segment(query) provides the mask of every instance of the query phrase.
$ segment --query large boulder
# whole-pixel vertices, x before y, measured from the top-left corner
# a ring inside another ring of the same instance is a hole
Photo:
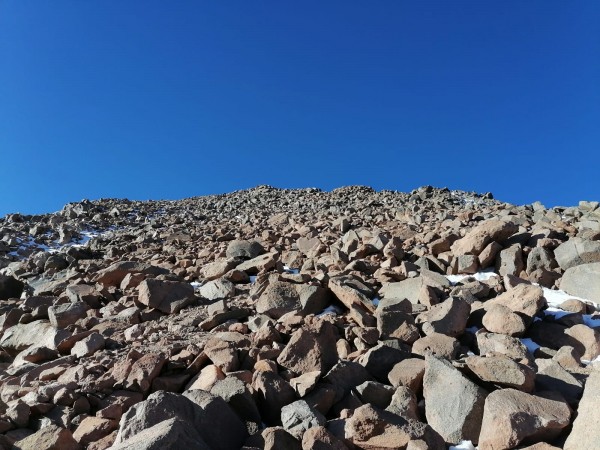
[[[564,273],[560,283],[560,288],[571,295],[580,297],[600,304],[600,262],[594,262],[596,263],[584,264],[569,268]]]
[[[561,268],[564,270],[584,264],[600,262],[600,241],[595,241],[579,238],[572,238],[557,247],[554,251],[555,258]]]
[[[138,299],[140,303],[168,314],[176,313],[194,301],[194,288],[188,283],[151,279],[146,279],[140,283],[138,290]]]
[[[326,321],[317,319],[313,323],[309,324],[293,333],[290,340],[277,359],[277,362],[283,367],[297,374],[318,371],[323,375],[334,366],[338,359],[336,343],[337,339],[337,331],[334,325]]]
[[[600,423],[600,409],[598,406],[598,400],[600,397],[600,371],[596,370],[590,374],[587,380],[583,394],[577,410],[577,416],[574,421],[572,430],[564,445],[564,450],[591,450],[597,448],[600,441],[600,427],[594,425]]]
[[[94,281],[106,286],[110,286],[119,287],[119,286],[127,274],[134,273],[141,273],[147,275],[152,275],[156,276],[170,273],[167,269],[151,265],[147,263],[132,261],[121,261],[113,264],[107,268],[101,270],[94,276]]]
[[[330,295],[327,289],[306,284],[299,284],[282,281],[272,281],[264,290],[256,303],[256,309],[258,313],[263,313],[275,319],[279,318],[284,314],[294,311],[298,311],[304,314],[315,314],[320,312],[326,307],[330,300]]]
[[[7,329],[3,334],[0,340],[0,347],[12,355],[15,355],[33,345],[45,346],[51,349],[56,349],[59,343],[71,335],[68,331],[54,328],[48,321],[39,320],[28,323],[20,323]]]
[[[505,240],[517,231],[518,227],[513,223],[495,219],[491,219],[481,223],[472,229],[462,238],[454,242],[450,248],[455,256],[470,254],[475,255],[479,255],[487,245],[494,241],[499,242]]]
[[[535,396],[513,389],[503,389],[492,392],[486,399],[479,441],[479,450],[490,450],[514,448],[522,442],[533,443],[551,440],[556,437],[570,424],[571,410],[566,402],[559,395]]]
[[[464,376],[446,360],[429,355],[426,359],[425,372],[423,382],[423,393],[425,400],[425,409],[427,420],[430,426],[444,438],[447,443],[456,444],[463,440],[469,440],[476,444],[480,433],[484,406],[487,392]]]
[[[233,258],[252,259],[266,252],[261,243],[255,240],[234,240],[229,243],[226,252],[226,256],[229,258]]]
[[[200,450],[212,450],[203,439],[199,431],[189,423],[176,417],[159,422],[142,430],[138,433],[131,436],[125,440],[115,444],[109,448],[112,450],[162,450],[166,449],[173,450],[184,448]]]
[[[423,332],[428,335],[435,333],[445,334],[449,336],[456,337],[463,334],[468,319],[471,307],[467,302],[458,297],[452,297],[441,303],[435,305],[428,311],[419,315],[417,321],[422,324]]]
[[[236,450],[242,447],[247,435],[244,424],[225,402],[222,398],[213,396],[205,391],[197,390],[187,392],[188,397],[178,394],[159,391],[152,394],[144,401],[133,406],[122,416],[118,433],[115,440],[115,445],[121,444],[121,448],[127,448],[124,443],[148,429],[171,419],[181,420],[189,428],[196,430],[201,440],[195,435],[185,431],[185,427],[173,423],[163,424],[159,435],[171,435],[175,433],[185,436],[184,442],[205,442],[207,448],[218,450]]]

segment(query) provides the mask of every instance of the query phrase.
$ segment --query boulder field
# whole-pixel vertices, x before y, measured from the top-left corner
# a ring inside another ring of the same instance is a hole
[[[495,200],[492,196],[426,186],[407,193],[352,186],[325,192],[314,188],[292,190],[261,186],[245,191],[173,201],[87,200],[68,204],[59,212],[41,215],[10,214],[0,219],[0,449],[207,449],[224,450],[245,449],[411,449],[555,449],[582,450],[600,448],[600,208],[599,202],[580,202],[578,206],[546,208],[539,203],[517,206]]]

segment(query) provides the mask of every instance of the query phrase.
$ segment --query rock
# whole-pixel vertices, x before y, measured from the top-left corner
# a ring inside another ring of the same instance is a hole
[[[301,443],[293,436],[281,427],[270,427],[263,430],[262,437],[264,441],[264,445],[262,448],[265,450],[276,450],[280,449],[301,450]]]
[[[134,273],[141,273],[147,275],[152,275],[157,276],[163,274],[167,274],[168,270],[145,263],[134,261],[121,261],[113,264],[107,268],[99,271],[94,278],[94,281],[105,286],[111,286],[118,287],[127,274]]]
[[[387,406],[386,410],[406,419],[418,421],[419,417],[417,401],[415,393],[405,386],[399,386],[394,392],[388,406]]]
[[[523,364],[517,362],[503,355],[499,354],[485,357],[479,356],[470,356],[465,358],[465,362],[470,370],[480,379],[486,382],[497,384],[502,386],[521,390],[529,393],[533,391],[535,384],[535,372],[529,367]]]
[[[166,361],[166,359],[163,355],[150,353],[143,356],[134,362],[123,386],[127,389],[144,393],[148,392],[154,379],[159,375],[162,368]]]
[[[430,288],[438,289],[450,286],[449,282],[444,276],[425,270],[421,270],[421,276],[413,278],[409,278],[403,281],[384,284],[379,292],[387,299],[407,299],[414,304],[418,304],[421,297],[423,289]]]
[[[235,240],[230,242],[227,248],[226,254],[228,258],[233,258],[252,259],[257,257],[265,252],[265,250],[261,244],[257,241],[253,240]]]
[[[209,281],[220,278],[228,272],[233,269],[239,264],[239,260],[234,258],[229,259],[220,259],[208,264],[204,265],[200,271],[203,278]]]
[[[571,411],[567,403],[558,396],[550,396],[532,395],[513,389],[503,389],[492,392],[486,399],[478,447],[482,450],[508,448],[513,448],[525,441],[532,443],[553,440],[570,422]]]
[[[244,272],[250,275],[254,275],[262,272],[266,272],[276,267],[277,259],[276,260],[277,254],[265,254],[246,261],[242,262],[236,266],[236,270]]]
[[[482,425],[484,403],[488,393],[463,375],[448,362],[434,356],[426,356],[425,372],[423,382],[423,393],[425,400],[425,410],[428,424],[445,439],[447,443],[456,444],[464,440],[469,440],[477,444]]]
[[[211,450],[211,449],[194,426],[187,422],[174,417],[157,423],[142,430],[125,440],[115,444],[110,447],[111,450],[156,450],[182,448],[186,448],[198,450]]]
[[[523,336],[527,328],[523,318],[519,315],[511,310],[507,307],[501,304],[493,304],[488,307],[487,311],[483,317],[482,322],[483,326],[490,332],[504,334],[515,337]]]
[[[114,420],[90,416],[83,419],[73,434],[73,438],[82,445],[86,446],[93,442],[97,441],[110,434],[110,433],[118,428],[118,422]]]
[[[334,366],[338,359],[336,344],[337,338],[337,332],[334,326],[328,322],[323,320],[317,320],[312,324],[300,329],[293,333],[290,340],[277,359],[277,361],[280,365],[297,374],[318,371],[323,375]]]
[[[230,297],[235,294],[235,286],[232,282],[222,278],[220,279],[212,280],[201,286],[200,291],[200,295],[204,298],[208,300],[213,301]]]
[[[476,335],[477,343],[479,350],[481,356],[491,355],[499,353],[515,360],[524,360],[532,357],[525,346],[520,340],[503,334],[489,333],[479,331]]]
[[[96,352],[104,348],[105,344],[105,339],[98,333],[94,332],[88,336],[75,344],[71,350],[71,354],[79,358],[93,355]]]
[[[326,422],[325,417],[319,412],[313,408],[312,408],[303,400],[298,400],[283,407],[281,411],[281,419],[284,429],[297,439],[302,441],[302,437],[305,431],[312,427],[323,426]]]
[[[537,391],[557,391],[571,404],[576,404],[581,396],[583,391],[582,384],[572,375],[567,371],[557,362],[550,359],[537,359],[536,364],[538,368],[535,382]]]
[[[356,362],[340,360],[325,376],[324,380],[339,389],[339,393],[336,397],[336,401],[339,401],[353,389],[367,381],[372,381],[373,379],[371,375],[364,366]]]
[[[146,279],[139,284],[138,291],[138,299],[140,303],[168,314],[172,314],[177,312],[194,301],[194,289],[190,284],[180,282],[151,279]]]
[[[270,424],[275,424],[280,422],[280,417],[282,408],[296,399],[295,391],[287,382],[276,373],[268,371],[256,371],[253,376],[253,380],[252,385],[257,394],[257,401],[261,416],[264,422]]]
[[[546,305],[546,301],[543,295],[543,290],[539,287],[527,284],[518,284],[518,285],[495,298],[486,302],[485,305],[487,308],[493,305],[502,305],[514,312],[530,318],[532,318],[540,312]]]
[[[453,359],[457,356],[460,346],[459,342],[454,338],[443,334],[433,333],[414,342],[412,349],[413,353],[421,356],[432,355],[449,359]]]
[[[24,286],[23,282],[11,276],[0,274],[0,300],[5,300],[11,298],[19,298],[23,292]]]
[[[56,328],[65,328],[70,325],[85,317],[89,308],[87,304],[82,302],[78,302],[76,303],[70,303],[53,306],[48,309],[48,315],[51,325]]]
[[[532,249],[527,258],[526,271],[529,274],[537,270],[545,270],[550,271],[556,268],[558,265],[554,257],[553,252],[543,247],[536,247]]]
[[[49,424],[29,436],[14,443],[12,448],[15,450],[79,450],[82,448],[79,444],[73,437],[71,431],[53,424]]]
[[[483,251],[485,247],[493,241],[501,241],[505,240],[517,231],[518,227],[512,223],[499,220],[486,220],[472,229],[462,238],[454,242],[451,247],[453,255],[468,255],[466,254],[478,255]]]
[[[577,410],[577,415],[573,423],[573,427],[564,445],[564,450],[591,450],[597,447],[600,440],[600,428],[590,425],[599,423],[600,417],[600,410],[598,407],[598,400],[600,393],[600,371],[596,370],[591,373],[586,382],[582,397]]]
[[[355,409],[351,417],[345,422],[345,434],[347,439],[359,448],[366,449],[392,449],[405,448],[411,440],[423,439],[431,449],[444,449],[443,439],[427,425],[420,422],[404,419],[392,413],[379,410],[369,405],[364,405]]]
[[[456,297],[452,297],[447,300],[439,304],[435,305],[428,311],[419,315],[417,322],[422,324],[423,332],[428,335],[435,333],[443,334],[448,336],[457,337],[463,333],[470,313],[470,305],[461,299]]]
[[[325,428],[322,426],[317,426],[309,429],[305,432],[302,441],[302,450],[348,450],[348,448],[343,441],[339,439]]]
[[[561,268],[566,271],[566,270],[580,265],[594,263],[600,263],[600,241],[593,241],[575,237],[577,238],[572,238],[558,246],[554,251],[555,258]]]
[[[228,403],[231,408],[235,411],[242,420],[257,423],[261,422],[260,414],[252,394],[245,384],[240,380],[231,376],[219,381],[218,381],[210,388],[210,394],[220,397]]]
[[[268,285],[259,298],[256,304],[256,308],[257,312],[265,314],[276,319],[289,312],[298,311],[304,315],[309,314],[315,314],[320,312],[328,305],[330,298],[328,291],[320,287],[303,284],[297,284],[281,281],[275,281]]]
[[[82,302],[86,304],[91,308],[98,308],[102,305],[100,304],[101,295],[93,286],[81,284],[82,285],[72,285],[67,287],[65,291],[66,295],[72,303]]]
[[[45,346],[50,349],[56,349],[58,344],[71,335],[66,330],[58,330],[47,321],[39,320],[28,323],[20,323],[7,329],[3,334],[0,340],[0,347],[9,353],[15,355],[33,345]]]
[[[498,255],[496,261],[496,267],[497,271],[501,276],[510,275],[518,276],[523,271],[525,267],[522,256],[522,250],[520,244],[515,244],[501,251]]]
[[[412,392],[417,393],[421,392],[423,378],[425,370],[425,360],[413,358],[408,358],[396,364],[388,374],[388,378],[393,387],[397,388],[401,386],[407,386]]]
[[[569,268],[564,273],[560,283],[560,288],[569,294],[590,300],[596,303],[600,303],[600,262],[584,264]]]
[[[571,327],[565,331],[565,335],[569,336],[571,345],[581,354],[583,359],[591,361],[600,356],[600,331],[597,329],[593,329],[583,324],[579,324]]]
[[[209,359],[224,372],[231,372],[237,370],[239,366],[239,361],[238,352],[235,345],[229,342],[219,339],[213,338],[207,342],[204,348],[204,352]]]
[[[376,310],[371,299],[374,295],[373,290],[366,286],[360,278],[353,276],[342,276],[329,279],[329,288],[333,293],[344,305],[350,309],[356,308],[372,313]]]
[[[146,400],[131,407],[122,417],[115,444],[124,444],[127,440],[152,427],[170,419],[180,420],[190,428],[197,431],[207,448],[219,450],[239,449],[247,437],[247,433],[243,424],[224,401],[205,392],[197,390],[191,391],[192,399],[178,394],[159,391],[152,394]],[[195,435],[190,436],[181,426],[176,426],[177,434],[189,436],[185,438],[190,442],[199,440]],[[169,430],[168,434],[173,434],[173,423],[168,427],[163,428],[162,432]],[[224,434],[222,430],[228,430]]]
[[[365,354],[361,356],[358,362],[365,367],[370,374],[378,380],[382,382],[387,382],[387,377],[390,371],[396,364],[410,356],[410,355],[407,351],[392,347],[385,344],[381,343],[368,350]]]
[[[373,381],[366,381],[356,387],[356,391],[360,399],[364,404],[369,403],[381,409],[384,409],[388,407],[394,394],[395,390],[391,387],[381,383]]]

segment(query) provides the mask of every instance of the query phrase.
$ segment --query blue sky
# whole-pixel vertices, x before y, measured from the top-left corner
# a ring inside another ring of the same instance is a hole
[[[278,187],[318,187],[327,190],[351,183],[404,191],[426,185],[493,193],[499,199],[521,204],[540,200],[548,206],[600,199],[600,2],[596,1],[330,1],[326,2],[224,1],[51,1],[1,0],[0,5],[0,175],[0,215],[10,212],[38,213],[58,210],[67,202],[89,198],[172,199],[237,190],[267,183]]]

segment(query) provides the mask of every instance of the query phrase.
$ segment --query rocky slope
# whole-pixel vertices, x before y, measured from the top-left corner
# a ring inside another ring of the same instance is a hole
[[[10,214],[0,220],[0,449],[147,449],[184,448],[213,449],[442,449],[459,444],[461,448],[593,449],[599,442],[597,399],[600,392],[600,207],[597,202],[582,202],[576,207],[546,209],[540,204],[516,206],[494,200],[492,196],[425,187],[406,194],[354,186],[323,192],[317,189],[283,190],[262,186],[245,191],[174,201],[135,201],[108,199],[68,204],[58,213],[33,216]]]

